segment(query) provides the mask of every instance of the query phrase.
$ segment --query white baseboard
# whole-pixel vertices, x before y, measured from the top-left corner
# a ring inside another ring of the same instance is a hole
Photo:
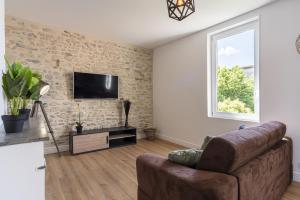
[[[56,147],[54,145],[50,147],[45,147],[44,152],[46,154],[50,154],[57,153]],[[60,153],[61,152],[69,151],[69,145],[63,145],[59,146]]]
[[[178,139],[168,136],[160,134],[158,134],[157,137],[163,140],[165,140],[179,145],[189,148],[199,148],[202,146],[200,145],[194,144],[186,141],[184,140]]]
[[[293,175],[293,180],[296,182],[300,182],[300,172],[294,172]]]

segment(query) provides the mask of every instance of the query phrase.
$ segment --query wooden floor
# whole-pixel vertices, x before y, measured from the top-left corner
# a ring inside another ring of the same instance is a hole
[[[135,163],[136,157],[143,153],[150,152],[166,156],[171,150],[182,148],[180,146],[159,140],[152,142],[145,140],[139,140],[137,145],[128,146],[75,156],[71,156],[66,153],[62,157],[58,157],[55,155],[50,155],[46,157],[47,162],[46,179],[46,200],[133,200],[137,199],[137,185]],[[300,184],[294,182],[289,188],[282,200],[300,200]]]

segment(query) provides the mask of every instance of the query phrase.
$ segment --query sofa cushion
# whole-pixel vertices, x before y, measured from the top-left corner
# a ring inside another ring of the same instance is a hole
[[[218,172],[229,173],[235,170],[269,149],[282,139],[284,137],[286,130],[286,125],[282,123],[273,121],[273,122],[266,123],[259,126],[235,131],[230,132],[213,138],[209,143],[207,147],[204,151],[198,163],[196,168],[198,169],[214,171]]]
[[[190,167],[195,167],[199,160],[203,151],[204,150],[192,149],[187,149],[183,150],[176,150],[169,153],[168,158],[170,161],[175,163]]]

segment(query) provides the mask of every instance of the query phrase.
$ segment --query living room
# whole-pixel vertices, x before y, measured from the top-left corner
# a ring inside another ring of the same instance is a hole
[[[208,0],[124,1],[92,1],[64,0],[60,1],[36,0],[19,1],[15,0],[0,0],[0,63],[2,82],[0,101],[2,119],[0,123],[0,166],[1,173],[0,190],[4,200],[28,200],[111,199],[166,200],[170,199],[185,200],[248,200],[252,199],[271,200],[300,200],[300,129],[298,121],[300,117],[297,107],[300,98],[298,81],[300,54],[299,0]]]

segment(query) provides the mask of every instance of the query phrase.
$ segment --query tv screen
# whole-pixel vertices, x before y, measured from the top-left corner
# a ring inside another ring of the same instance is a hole
[[[83,99],[88,98],[92,99],[99,98],[118,98],[118,76],[107,75],[95,74],[86,73],[74,72],[74,98],[77,99]]]

